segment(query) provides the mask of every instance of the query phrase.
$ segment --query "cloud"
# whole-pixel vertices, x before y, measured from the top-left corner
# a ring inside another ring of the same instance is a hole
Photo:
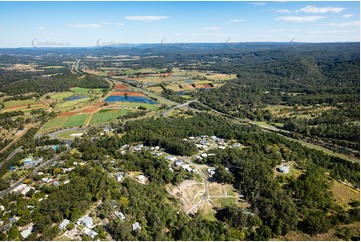
[[[208,27],[201,29],[204,31],[219,31],[221,28],[217,26],[211,26],[213,27]]]
[[[278,17],[274,20],[279,20],[287,22],[301,23],[306,22],[314,22],[321,19],[326,18],[322,16],[306,16],[302,17],[296,16],[281,16],[279,17]]]
[[[360,21],[354,21],[352,22],[336,23],[325,24],[321,26],[337,27],[335,28],[340,27],[355,27],[360,26]]]
[[[314,6],[309,5],[305,7],[297,11],[300,11],[298,12],[311,13],[322,13],[320,14],[329,13],[338,13],[345,10],[347,8],[331,7],[324,7],[318,8]]]
[[[290,13],[290,10],[286,9],[279,9],[274,12],[281,13]]]
[[[268,3],[264,2],[251,2],[247,4],[249,4],[259,6],[264,6]]]
[[[155,21],[159,21],[165,19],[169,18],[167,17],[169,16],[125,16],[124,18],[128,20],[137,21],[151,22]]]
[[[124,26],[124,24],[122,23],[114,23],[114,25],[120,26]]]
[[[229,23],[240,23],[246,21],[243,19],[234,19],[229,21],[231,22]]]
[[[81,24],[77,23],[79,24],[70,24],[66,25],[69,27],[78,28],[86,28],[90,29],[95,28],[99,28],[103,26],[99,24]]]
[[[36,27],[36,29],[41,30],[45,30],[47,28],[43,27]]]
[[[346,14],[341,16],[344,18],[349,18],[355,15],[351,14]]]

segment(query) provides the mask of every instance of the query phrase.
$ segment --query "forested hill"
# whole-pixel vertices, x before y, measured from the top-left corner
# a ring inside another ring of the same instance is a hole
[[[332,104],[343,102],[359,102],[360,68],[360,64],[359,45],[347,44],[338,44],[339,50],[323,47],[318,50],[302,51],[295,49],[291,52],[291,49],[283,50],[272,50],[260,51],[244,54],[235,55],[223,62],[220,62],[211,66],[202,67],[199,69],[220,71],[226,73],[237,73],[238,78],[236,80],[229,82],[219,89],[215,89],[202,94],[200,100],[221,111],[235,111],[232,109],[237,109],[237,105],[247,105],[251,108],[261,104],[279,104],[281,103],[291,105],[298,104],[302,105],[327,103]]]

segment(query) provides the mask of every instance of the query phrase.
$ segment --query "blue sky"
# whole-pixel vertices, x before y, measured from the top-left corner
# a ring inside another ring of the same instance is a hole
[[[29,47],[33,45],[42,46],[66,46],[73,47],[102,45],[103,46],[121,43],[169,43],[200,42],[287,42],[291,41],[302,42],[338,42],[359,41],[360,31],[360,2],[331,1],[313,2],[308,1],[298,2],[251,2],[239,1],[237,2],[0,2],[0,47]]]

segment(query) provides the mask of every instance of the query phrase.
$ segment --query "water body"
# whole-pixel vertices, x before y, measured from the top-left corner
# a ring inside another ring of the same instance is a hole
[[[87,97],[88,96],[78,95],[74,95],[72,96],[71,96],[65,99],[65,101],[72,101],[82,99]]]
[[[122,96],[109,96],[103,101],[108,102],[134,102],[141,103],[156,104],[156,102],[152,100],[145,97],[137,96],[130,96],[126,97]]]

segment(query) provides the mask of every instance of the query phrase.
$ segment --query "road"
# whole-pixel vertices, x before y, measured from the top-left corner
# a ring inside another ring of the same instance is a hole
[[[10,143],[0,151],[0,154],[4,152],[6,150],[13,144],[17,141],[23,136],[26,134],[29,129],[24,129],[23,132]]]
[[[344,154],[338,153],[319,145],[317,145],[305,140],[301,140],[289,137],[285,134],[289,133],[289,131],[286,131],[273,126],[265,125],[259,123],[248,119],[243,119],[231,116],[230,119],[231,118],[240,122],[245,123],[256,125],[261,128],[267,131],[273,132],[289,140],[291,140],[301,144],[301,145],[311,149],[322,151],[329,155],[340,158],[355,163],[359,163],[360,161],[359,159],[352,157],[350,157]],[[213,109],[205,104],[203,104],[210,108],[211,111],[217,114],[224,116],[230,116]]]
[[[19,186],[27,179],[29,175],[25,175],[27,176],[20,178],[17,182],[13,184],[7,189],[0,192],[0,197],[1,197],[9,193],[13,190]],[[35,169],[32,173],[32,175],[35,175],[38,171],[44,167],[48,166],[49,165],[55,161],[57,161],[61,155],[66,153],[70,150],[67,150],[56,156],[50,160],[42,164]]]
[[[22,146],[19,147],[12,152],[5,160],[3,160],[5,161],[0,164],[0,169],[4,163],[12,158],[19,152],[23,151]]]
[[[173,110],[181,108],[187,106],[191,103],[196,101],[197,100],[193,100],[182,104],[178,104],[177,106],[170,108],[163,112],[162,115],[163,117],[167,117],[169,114],[169,112],[173,111]],[[198,111],[199,110],[193,109],[195,108],[190,108],[190,109]]]
[[[57,135],[58,135],[64,132],[71,131],[84,131],[87,129],[85,128],[70,128],[66,129],[60,130],[47,134],[36,134],[35,137],[36,138],[43,136],[49,136],[51,140],[52,139],[58,139]]]

